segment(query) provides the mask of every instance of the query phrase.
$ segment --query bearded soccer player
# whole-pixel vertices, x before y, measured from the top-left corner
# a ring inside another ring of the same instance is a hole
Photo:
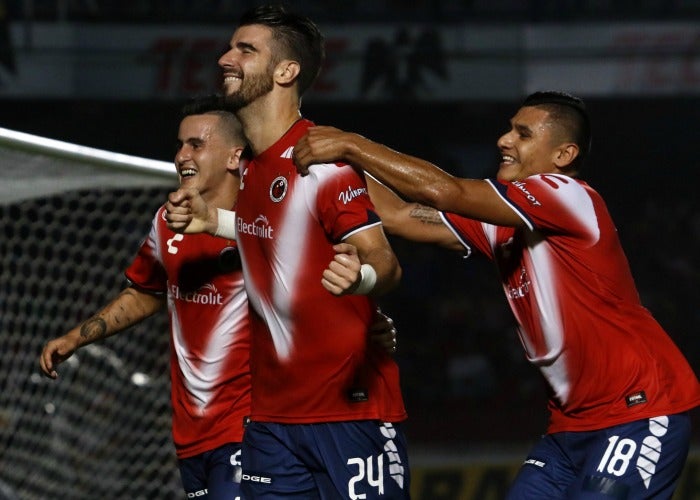
[[[400,422],[407,418],[399,385],[398,367],[388,354],[367,350],[367,331],[375,306],[369,295],[384,293],[399,282],[401,270],[369,198],[364,177],[350,166],[316,165],[308,177],[299,176],[292,161],[293,146],[312,124],[300,116],[301,97],[317,76],[323,56],[323,37],[313,22],[279,7],[262,6],[243,15],[230,43],[230,50],[218,61],[224,73],[224,88],[227,100],[242,123],[254,157],[243,170],[236,213],[214,209],[194,190],[182,189],[170,195],[167,207],[169,226],[185,233],[202,231],[238,239],[252,315],[252,416],[244,437],[242,491],[247,498],[409,498],[408,457]]]

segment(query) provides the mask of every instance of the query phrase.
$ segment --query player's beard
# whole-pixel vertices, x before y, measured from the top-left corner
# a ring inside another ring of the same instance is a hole
[[[240,109],[246,106],[260,97],[272,91],[274,87],[271,70],[263,73],[247,76],[242,79],[240,87],[235,91],[227,95],[224,87],[225,99],[228,106],[234,110]]]

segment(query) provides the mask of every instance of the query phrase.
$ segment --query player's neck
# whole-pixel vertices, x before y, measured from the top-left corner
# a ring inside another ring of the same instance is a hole
[[[234,206],[237,199],[239,188],[239,182],[233,183],[223,183],[214,191],[210,191],[202,194],[202,196],[207,205],[214,208],[220,208],[226,210],[231,210]]]
[[[254,156],[258,156],[280,139],[301,116],[298,104],[298,100],[293,93],[276,93],[272,92],[239,110],[236,114],[243,125],[243,129]]]

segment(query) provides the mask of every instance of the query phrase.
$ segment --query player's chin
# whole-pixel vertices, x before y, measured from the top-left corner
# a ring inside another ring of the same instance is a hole
[[[497,172],[496,175],[497,180],[505,182],[509,182],[516,179],[519,171],[517,164],[511,163],[501,163]]]
[[[194,188],[198,188],[197,181],[197,176],[195,175],[191,175],[186,177],[181,177],[180,182],[180,187],[190,189]]]

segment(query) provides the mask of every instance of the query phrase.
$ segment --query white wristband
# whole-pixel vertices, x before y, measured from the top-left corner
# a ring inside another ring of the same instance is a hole
[[[373,267],[369,264],[362,264],[360,271],[360,279],[359,284],[353,293],[359,295],[366,295],[370,293],[373,289],[375,285],[377,280],[377,276],[376,272]]]
[[[236,212],[217,208],[217,216],[218,222],[216,230],[214,234],[215,236],[229,239],[236,239]]]

